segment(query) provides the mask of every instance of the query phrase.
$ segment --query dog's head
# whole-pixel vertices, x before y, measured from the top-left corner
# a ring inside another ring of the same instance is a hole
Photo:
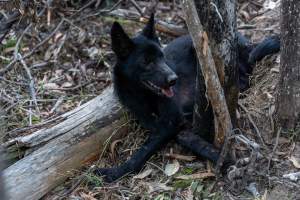
[[[135,84],[140,85],[158,95],[172,97],[174,93],[172,88],[175,84],[177,79],[177,75],[167,64],[162,50],[157,36],[155,32],[155,28],[154,15],[152,14],[147,24],[140,34],[131,39],[125,32],[119,23],[115,22],[112,27],[111,31],[112,49],[115,53],[117,57],[118,63],[117,65],[119,73]]]

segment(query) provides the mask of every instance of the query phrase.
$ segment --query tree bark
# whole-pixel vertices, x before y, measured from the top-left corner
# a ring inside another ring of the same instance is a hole
[[[224,90],[227,104],[233,126],[236,122],[236,111],[238,100],[239,89],[238,84],[237,48],[237,43],[236,34],[237,30],[236,19],[236,6],[234,0],[217,0],[213,1],[207,0],[198,1],[194,0],[200,20],[203,24],[204,31],[207,31],[213,58],[215,62],[220,82]],[[224,142],[225,135],[223,131],[218,129],[217,123],[215,120],[215,145],[220,148]],[[199,97],[197,101],[201,103]],[[201,114],[201,111],[197,112]]]
[[[4,187],[3,179],[2,174],[3,167],[3,163],[0,162],[0,199],[2,200],[6,200],[5,192]],[[3,155],[2,152],[2,148],[0,148],[0,161],[2,156]]]
[[[3,181],[2,172],[4,167],[4,163],[2,162],[1,161],[4,154],[3,155],[3,150],[0,146],[0,200],[6,200],[4,188]],[[4,134],[6,130],[5,128],[6,122],[5,113],[2,109],[3,105],[2,106],[0,102],[0,144],[1,145]]]
[[[190,35],[191,35],[195,49],[197,54],[198,60],[200,64],[198,72],[202,72],[197,75],[199,76],[200,74],[204,77],[208,98],[212,106],[215,118],[217,128],[223,136],[224,142],[222,151],[216,168],[218,172],[223,163],[226,154],[229,138],[232,130],[232,126],[229,112],[227,106],[224,93],[218,77],[216,67],[209,44],[208,36],[204,30],[203,32],[203,27],[198,17],[195,5],[194,5],[193,1],[187,0],[183,0],[183,9],[186,17],[186,21]]]
[[[30,148],[37,147],[37,149],[25,157],[3,171],[5,189],[9,200],[38,200],[48,192],[62,182],[69,176],[68,171],[79,169],[88,161],[95,160],[106,144],[107,140],[112,137],[119,138],[124,131],[117,131],[122,127],[122,120],[119,120],[122,113],[118,102],[114,96],[112,88],[108,88],[99,96],[65,115],[66,119],[62,122],[48,129],[44,129],[24,138],[19,138],[20,144]]]
[[[277,98],[277,110],[276,112],[278,120],[278,125],[286,131],[292,131],[296,128],[297,124],[300,128],[299,121],[300,123],[300,0],[282,0],[281,21],[281,38],[282,44],[280,69],[279,92]]]

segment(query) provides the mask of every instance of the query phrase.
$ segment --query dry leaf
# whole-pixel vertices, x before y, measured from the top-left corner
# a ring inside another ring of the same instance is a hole
[[[240,13],[246,20],[247,21],[249,21],[250,17],[249,13],[243,10],[241,10]]]
[[[166,185],[166,183],[162,183],[150,182],[152,183],[146,182],[148,183],[144,183],[149,187],[149,189],[148,193],[151,193],[159,191],[173,191],[174,189],[175,188]]]
[[[255,198],[259,197],[259,193],[257,189],[257,186],[255,182],[253,182],[249,184],[245,189],[252,194]]]
[[[178,172],[178,171],[180,167],[180,165],[178,161],[176,160],[174,160],[174,162],[170,164],[167,164],[165,168],[164,172],[167,176],[171,176]]]
[[[56,43],[64,36],[63,33],[59,32],[55,34],[53,42]]]
[[[278,2],[271,0],[266,0],[263,5],[263,8],[266,10],[273,10],[280,5],[280,1],[276,1]]]
[[[133,179],[143,179],[148,176],[152,173],[153,169],[150,169],[146,170],[134,176]]]
[[[81,29],[80,30],[78,36],[78,43],[82,44],[85,40],[87,37],[87,32],[85,30]]]
[[[90,47],[92,48],[88,48],[84,50],[86,51],[88,56],[92,59],[95,59],[101,55],[101,50],[95,47]]]
[[[65,82],[60,86],[63,88],[69,88],[73,86],[74,85],[70,82]]]
[[[59,85],[55,83],[45,83],[43,86],[44,89],[49,90],[54,90],[59,88]]]
[[[85,192],[80,192],[80,197],[84,198],[82,199],[85,200],[98,200],[92,196],[92,195],[84,193]]]
[[[295,158],[297,157],[292,156],[288,159],[293,163],[294,167],[297,167],[295,168],[300,169],[300,163],[299,159]]]
[[[270,93],[266,91],[265,93],[264,91],[264,96],[265,94],[268,99],[273,99],[274,98]]]
[[[209,172],[206,172],[202,173],[198,173],[189,175],[185,175],[177,176],[176,179],[186,180],[193,179],[203,179],[211,177],[213,177],[216,175],[213,173]]]
[[[118,143],[123,141],[120,139],[118,140],[116,140],[112,142],[110,146],[110,150],[112,155],[112,159],[115,160],[115,148],[117,144]]]
[[[275,67],[276,68],[271,68],[271,70],[270,71],[274,73],[279,73],[279,68]]]
[[[287,178],[291,180],[292,181],[296,181],[294,182],[298,181],[298,180],[300,177],[300,172],[296,172],[294,173],[285,174],[284,173],[283,178]]]

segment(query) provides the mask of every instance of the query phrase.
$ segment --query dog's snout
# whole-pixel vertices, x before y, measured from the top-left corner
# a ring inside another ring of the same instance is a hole
[[[167,81],[169,85],[170,86],[171,86],[175,85],[178,78],[176,74],[171,74],[173,75],[168,76]]]

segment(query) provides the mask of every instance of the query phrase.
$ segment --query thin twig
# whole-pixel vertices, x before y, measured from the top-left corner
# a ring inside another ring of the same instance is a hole
[[[86,8],[90,6],[91,5],[96,2],[96,0],[92,0],[90,1],[76,12],[77,13],[75,13],[71,16],[74,17],[74,16],[82,11]]]
[[[0,38],[0,45],[4,39],[9,32],[11,30],[9,29],[7,30],[6,30],[2,36]]]
[[[107,13],[108,13],[116,9],[124,0],[119,0],[118,2],[114,4],[111,8],[107,9],[100,10],[96,15]]]
[[[95,4],[95,8],[98,8],[103,2],[103,0],[97,0],[97,2]]]
[[[140,14],[142,17],[144,14],[142,10],[135,0],[130,0],[130,1],[136,9]]]
[[[215,6],[217,5],[212,2],[209,3],[215,8],[216,12],[217,13],[219,18],[220,18],[220,19],[223,24],[223,19],[219,11],[217,6]]]
[[[265,146],[265,143],[260,132],[258,128],[254,122],[254,121],[249,112],[247,108],[239,102],[238,101],[238,105],[243,109],[247,116],[250,122],[254,128],[259,138],[261,143],[262,143],[263,146]]]
[[[63,96],[59,97],[59,98],[56,102],[52,109],[50,110],[50,114],[54,113],[61,104],[63,103],[65,96]]]
[[[259,151],[260,147],[260,145],[253,141],[248,139],[248,138],[241,134],[237,135],[233,135],[234,138],[239,141],[247,145],[247,147],[251,147],[253,149],[257,151]]]
[[[268,176],[270,174],[270,170],[268,169],[270,169],[271,161],[277,148],[280,135],[281,131],[281,128],[279,128],[279,130],[277,132],[275,144],[273,148],[273,150],[268,160],[268,164],[267,168],[268,172]]]
[[[29,89],[32,100],[36,108],[36,110],[39,114],[39,109],[38,107],[36,95],[35,89],[35,85],[34,80],[31,74],[30,70],[27,65],[22,56],[20,53],[18,53],[17,60],[19,60],[26,72],[27,76],[29,80]]]
[[[19,52],[19,47],[23,37],[24,37],[25,33],[27,33],[27,31],[31,28],[32,24],[31,22],[26,28],[18,39],[17,42],[15,46],[14,53],[14,57],[16,60]]]

